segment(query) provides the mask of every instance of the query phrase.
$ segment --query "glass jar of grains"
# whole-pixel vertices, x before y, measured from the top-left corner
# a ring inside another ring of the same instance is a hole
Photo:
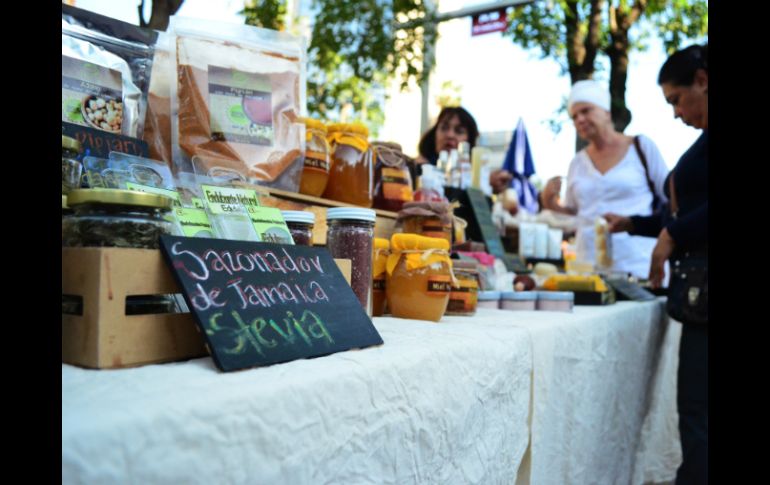
[[[63,246],[72,247],[115,247],[159,249],[159,235],[172,233],[172,224],[163,218],[171,210],[173,202],[171,198],[161,195],[128,190],[95,188],[73,190],[68,196],[67,203],[74,213],[62,219]]]
[[[77,159],[80,155],[81,145],[76,139],[62,135],[62,194],[65,195],[80,187],[80,183],[82,172],[82,163]]]
[[[374,210],[369,209],[341,207],[327,209],[327,248],[333,258],[351,259],[351,286],[368,316],[372,317],[372,290],[372,264],[374,229],[376,218]]]
[[[313,246],[313,231],[315,220],[315,214],[307,211],[287,211],[280,211],[284,219],[290,232],[295,245]]]

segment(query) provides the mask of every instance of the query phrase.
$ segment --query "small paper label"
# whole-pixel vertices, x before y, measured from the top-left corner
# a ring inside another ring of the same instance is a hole
[[[249,206],[247,209],[253,225],[261,241],[266,242],[284,244],[294,244],[291,234],[282,216],[280,209],[269,207],[257,207]]]
[[[438,275],[434,275],[429,277],[427,285],[427,292],[436,292],[449,293],[451,290],[451,281],[449,276]]]
[[[242,212],[242,207],[260,207],[259,200],[256,191],[249,189],[222,187],[207,185],[200,185],[209,210],[212,214],[223,215]]]
[[[205,210],[196,208],[192,208],[176,207],[174,211],[184,236],[191,237],[214,237],[214,233]]]
[[[208,66],[208,81],[210,120],[210,126],[213,140],[259,145],[273,146],[274,137],[272,113],[271,86],[269,78],[264,75],[213,66]]]
[[[120,71],[103,67],[99,65],[62,55],[62,121],[98,129],[114,133],[121,133],[123,118],[122,75]]]

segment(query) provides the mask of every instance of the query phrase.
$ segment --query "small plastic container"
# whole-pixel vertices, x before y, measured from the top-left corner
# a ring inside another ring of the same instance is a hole
[[[473,316],[477,310],[479,285],[478,263],[453,260],[453,272],[458,284],[452,288],[448,305],[445,315]]]
[[[330,156],[330,149],[328,141],[326,140],[327,132],[327,128],[321,121],[305,118],[304,121],[306,128],[306,147],[304,163],[300,185],[300,193],[316,197],[320,197],[326,188],[329,178]]]
[[[172,224],[163,217],[172,209],[172,198],[161,195],[128,190],[95,188],[74,190],[68,195],[67,202],[75,213],[62,219],[63,246],[72,247],[117,247],[155,249],[159,249],[159,235],[172,233]]]
[[[514,310],[535,311],[537,308],[538,292],[532,291],[507,291],[501,293],[501,309],[510,310]]]
[[[372,317],[372,266],[374,227],[376,219],[376,212],[370,209],[341,207],[327,209],[327,248],[333,258],[351,259],[351,286],[368,316]]]
[[[80,155],[81,145],[76,139],[62,135],[62,195],[69,194],[71,191],[79,188],[82,172],[82,163],[76,159]]]
[[[548,311],[572,312],[574,304],[574,292],[552,291],[539,291],[536,308],[537,310]]]
[[[372,312],[373,316],[381,316],[385,313],[385,309],[387,301],[386,296],[386,269],[387,259],[390,253],[390,244],[389,240],[382,238],[374,238],[373,268],[372,275],[373,280],[372,285]]]
[[[501,291],[480,291],[478,294],[478,308],[482,308],[499,309],[500,305]]]
[[[313,246],[313,231],[315,220],[315,213],[304,211],[291,211],[287,210],[281,212],[289,230],[295,245]]]
[[[391,253],[388,257],[386,292],[388,305],[393,316],[397,317],[438,322],[445,313],[449,299],[452,284],[451,261],[448,256],[449,244],[445,239],[425,237],[413,234],[394,234],[391,239]]]

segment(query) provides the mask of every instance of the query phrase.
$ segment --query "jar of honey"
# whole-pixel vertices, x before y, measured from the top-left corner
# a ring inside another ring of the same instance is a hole
[[[330,157],[330,149],[329,144],[326,138],[327,134],[327,127],[320,121],[304,117],[303,121],[306,127],[306,145],[304,165],[301,177],[300,188],[300,193],[312,196],[319,197],[323,194],[326,188],[329,177]]]
[[[452,223],[453,219],[452,208],[449,203],[441,202],[408,202],[403,205],[402,209],[398,214],[396,224],[401,226],[402,232],[421,235],[427,237],[445,239],[451,246],[453,233]]]
[[[387,272],[386,293],[388,306],[394,317],[433,321],[438,322],[446,311],[452,285],[455,281],[452,272],[452,263],[448,256],[449,244],[445,239],[425,237],[413,234],[394,234],[391,239],[391,252],[388,258],[386,268]]]
[[[479,280],[478,268],[478,263],[462,261],[453,261],[453,269],[457,284],[452,286],[448,305],[445,315],[454,315],[469,316],[475,314],[478,302]]]
[[[374,238],[374,247],[372,273],[373,280],[372,287],[372,316],[381,316],[385,313],[386,299],[386,266],[390,245],[389,240],[382,238]]]
[[[362,123],[332,123],[327,126],[327,132],[331,153],[331,159],[328,183],[322,197],[367,208],[373,205],[373,154],[368,142],[368,129]]]

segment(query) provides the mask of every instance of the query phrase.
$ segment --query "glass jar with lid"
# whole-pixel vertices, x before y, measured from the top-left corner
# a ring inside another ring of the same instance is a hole
[[[295,245],[313,246],[313,230],[315,222],[315,214],[307,211],[296,211],[286,210],[281,212],[289,230]]]
[[[81,149],[81,144],[76,139],[62,135],[62,194],[65,195],[80,187],[80,183],[82,172],[82,164],[78,159]]]
[[[453,218],[452,207],[449,203],[443,202],[407,202],[399,212],[396,221],[397,226],[401,226],[403,232],[406,233],[418,234],[423,236],[435,238],[442,238],[451,244],[453,234],[452,224]]]
[[[386,291],[388,305],[393,316],[397,317],[438,322],[445,313],[449,299],[452,284],[457,284],[452,275],[452,263],[449,257],[449,243],[445,239],[425,237],[414,234],[394,234],[391,239],[391,253],[388,257]]]
[[[374,229],[376,218],[375,210],[359,208],[342,207],[327,209],[327,248],[333,258],[351,259],[351,286],[367,314],[371,317],[372,313],[372,290],[372,264]]]
[[[386,301],[386,265],[389,253],[390,243],[388,239],[380,238],[374,238],[373,268],[372,275],[373,280],[372,284],[373,316],[381,316],[385,313]]]
[[[470,261],[453,261],[453,269],[457,284],[452,286],[450,297],[445,315],[453,315],[470,316],[476,313],[478,301],[479,282],[478,263]]]
[[[331,157],[329,179],[322,197],[362,207],[371,207],[373,202],[373,154],[368,142],[369,133],[367,127],[360,123],[332,123],[327,126],[328,139],[330,143]]]
[[[67,203],[74,213],[62,219],[63,245],[69,247],[117,247],[159,249],[159,235],[172,233],[172,224],[163,217],[172,209],[172,199],[162,195],[129,190],[94,188],[73,190],[68,196]]]
[[[300,193],[312,196],[319,197],[323,194],[326,188],[329,177],[330,157],[330,149],[329,144],[326,138],[327,134],[327,128],[321,121],[308,118],[304,118],[303,121],[306,127],[306,146],[304,164],[301,177],[300,186]]]

